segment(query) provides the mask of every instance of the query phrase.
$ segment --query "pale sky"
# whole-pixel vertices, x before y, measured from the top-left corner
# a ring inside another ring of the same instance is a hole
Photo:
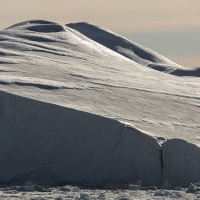
[[[74,22],[87,21],[109,29],[122,35],[134,41],[150,48],[180,64],[187,66],[200,66],[200,0],[122,0],[71,0],[0,0],[0,30],[19,22],[31,19],[44,19],[64,24]]]

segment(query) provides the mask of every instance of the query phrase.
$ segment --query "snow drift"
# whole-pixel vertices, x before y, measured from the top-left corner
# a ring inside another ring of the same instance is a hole
[[[128,40],[125,38],[110,31],[100,27],[87,23],[81,22],[83,23],[73,23],[65,25],[76,30],[80,32],[88,37],[93,40],[101,44],[134,61],[139,64],[147,66],[148,64],[153,63],[171,64],[176,66],[176,64],[155,52],[138,44]]]
[[[200,84],[198,76],[199,69],[185,70],[185,68],[146,48],[141,46],[105,29],[85,23],[63,25],[43,20],[31,20],[14,25],[0,32],[0,173],[0,182],[19,184],[29,180],[36,183],[56,185],[66,183],[77,183],[100,186],[108,182],[124,182],[131,183],[140,179],[144,185],[153,185],[160,186],[167,182],[172,186],[186,186],[193,182],[200,181],[199,169],[200,109]]]
[[[200,76],[200,68],[195,68],[190,70],[179,65],[173,62],[161,55],[149,49],[131,41],[119,35],[101,27],[95,26],[95,25],[84,22],[81,22],[77,23],[73,23],[67,24],[65,25],[76,30],[85,35],[91,39],[103,45],[124,56],[138,63],[163,72],[168,73],[179,76]]]

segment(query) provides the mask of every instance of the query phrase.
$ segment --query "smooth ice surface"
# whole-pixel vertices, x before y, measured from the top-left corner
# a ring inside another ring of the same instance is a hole
[[[190,183],[194,183],[199,182],[200,178],[200,169],[199,171],[200,163],[200,148],[195,145],[179,139],[172,139],[163,144],[163,154],[164,176],[163,178],[174,186],[180,186],[187,187]]]
[[[0,137],[1,145],[0,158],[1,162],[0,171],[0,182],[5,183],[22,183],[27,180],[42,184],[51,184],[49,185],[62,184],[68,182],[101,186],[108,182],[132,182],[140,180],[146,185],[161,185],[161,166],[160,162],[161,148],[155,139],[141,132],[133,127],[126,125],[114,120],[83,112],[33,100],[1,92],[0,93],[0,119],[1,123],[0,128]]]
[[[181,160],[190,160],[190,153],[183,155],[178,153],[181,148],[195,153],[194,159],[198,159],[195,166],[199,167],[200,113],[200,95],[199,68],[188,70],[152,51],[105,29],[86,23],[81,23],[64,25],[42,20],[31,20],[14,25],[0,32],[0,131],[1,145],[0,154],[1,158],[0,175],[0,182],[16,182],[30,179],[39,183],[47,183],[56,184],[62,182],[77,182],[99,184],[105,181],[124,181],[131,182],[139,179],[146,185],[158,185],[167,180],[172,185],[185,185],[189,182],[196,181],[199,176],[197,171],[192,170],[189,178],[184,177],[181,179],[173,177],[184,173],[174,170],[173,159],[180,155],[180,163],[185,163]],[[191,170],[187,162],[182,167],[183,171]],[[172,146],[170,142],[172,138],[178,138]],[[180,139],[188,142],[180,145]],[[163,147],[159,146],[164,143]]]

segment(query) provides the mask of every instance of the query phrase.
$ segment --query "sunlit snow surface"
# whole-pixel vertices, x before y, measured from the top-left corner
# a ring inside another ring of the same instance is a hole
[[[137,127],[147,131],[155,135],[167,138],[178,137],[199,145],[200,133],[200,83],[199,78],[189,77],[179,77],[162,73],[131,61],[103,46],[89,39],[81,34],[70,28],[49,22],[41,21],[33,21],[19,24],[0,32],[0,88],[5,91],[23,96],[88,112],[131,123]],[[145,63],[146,59],[139,58]],[[121,39],[114,38],[116,42]]]
[[[0,90],[6,92],[19,96],[45,103],[57,105],[64,109],[69,108],[86,113],[93,114],[99,117],[104,117],[118,121],[122,124],[129,124],[135,130],[143,132],[156,138],[152,143],[156,150],[160,151],[158,147],[154,144],[157,139],[159,145],[169,139],[177,138],[177,140],[172,140],[164,146],[163,154],[167,155],[169,145],[171,151],[176,150],[176,145],[184,151],[190,152],[190,147],[184,145],[185,141],[190,142],[194,152],[185,156],[192,159],[191,155],[197,154],[200,157],[199,149],[200,143],[200,87],[199,68],[189,70],[146,48],[141,46],[105,29],[85,23],[62,25],[56,23],[38,20],[19,23],[0,32]],[[174,185],[179,185],[171,174],[167,171],[167,176],[169,176]],[[7,102],[11,97],[2,94],[2,102]],[[169,163],[173,163],[174,159],[168,156]],[[200,159],[193,165],[199,167]],[[183,180],[182,185],[188,184],[188,180]],[[15,134],[14,128],[10,133]],[[4,120],[10,116],[3,116]],[[10,126],[14,123],[11,119]],[[178,156],[182,152],[176,152]],[[198,171],[196,177],[200,177]],[[194,180],[193,175],[190,180]],[[79,126],[79,120],[76,125]]]

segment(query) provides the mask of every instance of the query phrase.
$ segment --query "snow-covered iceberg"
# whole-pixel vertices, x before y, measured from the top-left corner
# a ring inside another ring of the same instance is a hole
[[[153,51],[141,46],[105,29],[85,23],[62,25],[52,22],[41,20],[31,20],[14,25],[0,32],[0,183],[22,183],[28,180],[36,183],[55,185],[65,183],[77,183],[95,185],[101,185],[107,182],[124,182],[131,183],[140,179],[144,185],[153,185],[160,186],[167,182],[172,186],[186,186],[193,182],[200,181],[199,169],[200,157],[199,145],[200,133],[200,89],[200,83],[197,75],[198,69],[192,74],[182,67]],[[186,77],[172,75],[178,70],[182,70],[188,76]],[[163,70],[158,70],[160,66]]]

